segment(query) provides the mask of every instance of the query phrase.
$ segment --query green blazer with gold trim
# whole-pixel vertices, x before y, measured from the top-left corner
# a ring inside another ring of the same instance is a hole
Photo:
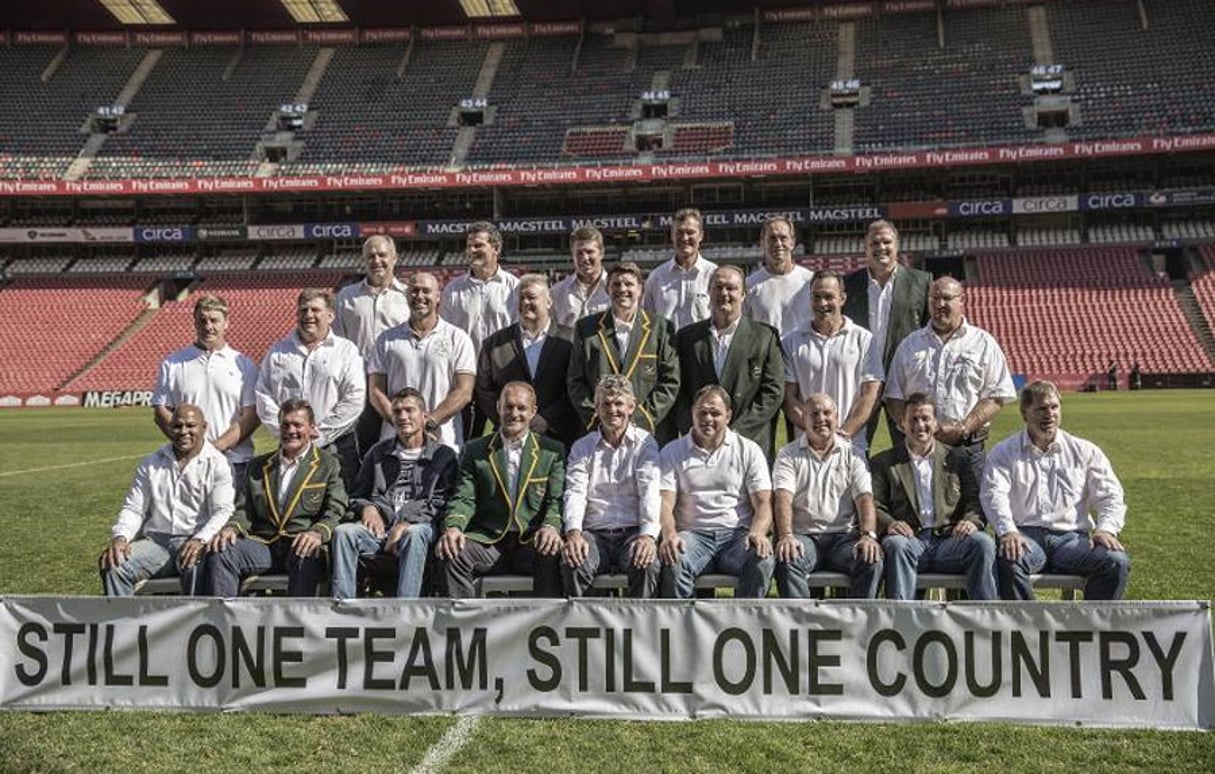
[[[569,396],[585,428],[593,428],[595,387],[602,376],[609,374],[621,374],[630,379],[637,402],[633,422],[660,439],[664,440],[659,431],[678,398],[680,379],[678,357],[674,344],[675,334],[672,322],[638,309],[626,352],[620,353],[611,309],[580,319],[576,325],[573,351],[570,360],[568,375]]]
[[[936,442],[932,458],[933,481],[932,488],[936,526],[943,528],[964,519],[972,521],[979,529],[983,529],[985,523],[979,504],[979,488],[966,455],[949,446]],[[871,462],[874,503],[880,527],[883,531],[895,520],[907,522],[917,532],[921,529],[920,510],[920,499],[915,479],[915,471],[905,444],[901,444],[874,457]]]
[[[559,442],[530,431],[522,448],[517,488],[514,497],[510,495],[506,454],[500,433],[495,433],[468,441],[462,450],[455,494],[449,502],[444,528],[459,528],[470,538],[482,543],[492,544],[502,540],[513,525],[522,542],[530,542],[536,530],[549,525],[560,532],[562,521],[561,509],[565,475],[565,449]]]
[[[241,535],[270,545],[282,538],[289,538],[311,529],[319,533],[324,543],[328,543],[348,504],[348,497],[342,481],[337,457],[313,444],[294,471],[284,502],[278,501],[280,460],[278,451],[256,457],[249,464],[244,485],[238,488],[235,509],[229,524]]]

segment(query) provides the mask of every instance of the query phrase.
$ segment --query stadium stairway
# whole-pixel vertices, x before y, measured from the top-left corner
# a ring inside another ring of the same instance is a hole
[[[82,378],[98,366],[127,341],[134,336],[150,322],[157,314],[159,310],[157,307],[149,307],[141,312],[120,334],[83,366],[58,385],[56,389],[65,389],[73,382]]]
[[[1198,340],[1205,350],[1211,361],[1215,363],[1215,339],[1209,322],[1204,314],[1193,286],[1183,280],[1178,280],[1173,282],[1174,295],[1181,310]]]

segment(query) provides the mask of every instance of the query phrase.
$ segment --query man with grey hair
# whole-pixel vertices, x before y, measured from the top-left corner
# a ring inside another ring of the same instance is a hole
[[[604,242],[602,233],[594,226],[581,226],[570,234],[570,247],[574,271],[552,287],[553,309],[552,317],[559,326],[572,329],[578,320],[585,316],[603,311],[611,307],[607,289],[607,276],[603,269]]]
[[[748,317],[775,327],[782,337],[809,325],[811,315],[807,289],[815,273],[793,261],[793,251],[797,243],[796,227],[790,218],[783,216],[774,216],[765,221],[759,241],[764,252],[763,264],[746,278],[746,300],[744,310]]]
[[[636,402],[630,381],[624,376],[612,374],[601,378],[594,394],[599,428],[575,442],[567,458],[564,515],[563,581],[567,596],[583,597],[597,575],[615,572],[627,573],[630,598],[653,598],[657,589],[660,566],[657,557],[657,540],[660,530],[659,449],[654,437],[631,422]]]
[[[491,334],[483,343],[478,359],[475,389],[475,399],[479,412],[497,427],[501,421],[497,409],[498,396],[506,384],[517,380],[531,384],[536,394],[537,412],[532,421],[532,430],[561,442],[567,449],[582,433],[582,427],[569,396],[566,380],[572,348],[572,331],[556,326],[551,316],[552,302],[547,278],[539,274],[527,274],[521,278],[517,294],[519,321]]]
[[[700,247],[703,237],[703,219],[700,212],[693,208],[682,208],[672,218],[671,237],[674,254],[672,258],[652,270],[646,280],[642,304],[643,308],[657,316],[671,321],[677,331],[691,323],[709,318],[709,282],[716,265],[701,256]]]
[[[1061,401],[1057,387],[1049,381],[1036,381],[1026,386],[1020,393],[1020,412],[1026,428],[996,444],[988,458],[979,494],[985,511],[994,524],[999,543],[996,565],[1001,598],[1008,600],[1034,599],[1030,576],[1041,571],[1086,576],[1085,598],[1089,600],[1121,600],[1130,571],[1130,557],[1117,537],[1125,525],[1126,507],[1123,489],[1106,455],[1095,444],[1061,430]]]

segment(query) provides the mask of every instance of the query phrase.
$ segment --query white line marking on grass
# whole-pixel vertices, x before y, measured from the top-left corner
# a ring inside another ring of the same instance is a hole
[[[47,472],[127,460],[135,459],[145,457],[147,454],[135,454],[81,462],[52,466],[11,471],[0,472],[0,478],[26,474]]]
[[[457,753],[470,741],[476,730],[480,717],[476,715],[464,715],[459,718],[454,726],[449,729],[427,752],[423,759],[413,771],[413,774],[433,774],[444,768]]]

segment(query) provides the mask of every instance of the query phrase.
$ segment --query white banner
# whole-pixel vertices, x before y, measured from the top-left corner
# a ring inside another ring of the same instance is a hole
[[[261,599],[220,600],[14,597],[4,599],[0,620],[0,708],[15,710],[142,708],[200,711],[259,710],[306,713],[490,713],[500,715],[678,719],[716,717],[785,719],[986,720],[1048,724],[1198,729],[1212,727],[1213,679],[1210,606],[1200,602],[1048,603],[891,603],[755,601],[507,600],[442,601]]]

